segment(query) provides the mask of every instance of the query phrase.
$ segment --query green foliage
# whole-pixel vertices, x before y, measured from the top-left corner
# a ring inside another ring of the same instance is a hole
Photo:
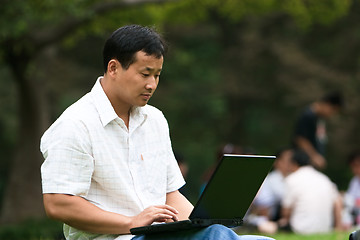
[[[312,25],[317,24],[323,24],[327,25],[332,23],[347,14],[353,0],[321,0],[317,1],[301,0],[289,0],[285,1],[281,0],[202,0],[183,0],[175,3],[166,4],[162,7],[158,8],[160,13],[162,9],[162,16],[166,16],[164,19],[173,23],[191,24],[191,23],[208,21],[212,19],[216,13],[234,23],[238,22],[249,16],[264,16],[275,13],[280,13],[291,16],[300,28],[307,29]]]
[[[28,220],[16,225],[2,226],[0,228],[0,239],[5,240],[25,240],[23,239],[30,240],[59,240],[64,239],[62,231],[62,223],[54,221],[47,219],[41,220]]]
[[[282,1],[283,3],[282,9],[296,19],[295,20],[301,28],[307,28],[314,24],[318,23],[327,25],[332,23],[347,14],[351,5],[351,0],[320,0],[316,1],[300,0],[289,0],[287,1]]]
[[[85,14],[89,14],[86,10],[88,5],[94,1],[74,0],[65,0],[61,1],[47,0],[29,0],[25,1],[17,0],[6,0],[2,2],[0,20],[1,38],[16,38],[27,34],[32,31],[36,31],[45,27],[56,25],[68,17],[79,17]]]

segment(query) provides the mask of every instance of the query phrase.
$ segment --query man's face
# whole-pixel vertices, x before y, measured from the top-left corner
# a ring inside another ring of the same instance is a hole
[[[159,81],[159,77],[162,69],[163,61],[163,57],[157,59],[154,55],[148,56],[144,51],[140,51],[135,54],[135,62],[130,65],[128,69],[123,69],[119,63],[118,73],[116,77],[116,89],[113,90],[117,92],[116,95],[117,103],[127,107],[138,106],[142,106],[146,105],[156,89]]]
[[[328,103],[323,103],[322,107],[321,116],[325,118],[329,118],[337,114],[339,111],[340,110],[339,107],[332,105]]]
[[[286,150],[276,159],[275,163],[275,167],[281,172],[283,176],[286,176],[290,174],[291,172],[291,159],[293,155],[293,151],[289,149],[290,150]]]
[[[359,178],[360,176],[360,157],[357,157],[350,165],[352,171],[354,175],[358,176]]]

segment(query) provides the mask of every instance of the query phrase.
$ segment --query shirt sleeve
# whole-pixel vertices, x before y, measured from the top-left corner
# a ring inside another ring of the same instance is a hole
[[[183,186],[185,185],[185,181],[182,175],[176,160],[172,151],[171,150],[171,155],[168,167],[168,172],[167,183],[168,181],[167,188],[167,193],[175,191],[179,189]]]
[[[185,181],[182,175],[179,167],[173,152],[171,143],[170,134],[168,123],[165,117],[162,114],[163,124],[164,136],[166,140],[165,141],[166,148],[168,161],[167,164],[167,187],[166,191],[167,193],[175,191],[179,189],[183,186],[185,185]]]
[[[295,136],[299,137],[297,136],[303,137],[307,139],[311,139],[313,138],[316,131],[316,118],[311,114],[310,114],[309,110],[308,110],[301,115],[297,122],[295,129]]]
[[[41,167],[43,193],[59,193],[75,195],[86,197],[90,188],[91,178],[94,168],[94,160],[91,153],[91,148],[90,139],[85,126],[79,121],[75,121],[66,119],[64,120],[56,121],[45,133],[42,138],[40,147],[45,160]]]

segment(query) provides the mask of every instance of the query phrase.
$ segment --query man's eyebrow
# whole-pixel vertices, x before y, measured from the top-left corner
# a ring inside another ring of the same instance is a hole
[[[150,68],[151,67],[146,67],[145,69],[146,71],[150,71],[161,72],[162,70],[162,68],[158,69]]]

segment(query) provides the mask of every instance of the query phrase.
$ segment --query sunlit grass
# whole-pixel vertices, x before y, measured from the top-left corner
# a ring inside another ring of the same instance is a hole
[[[58,222],[47,219],[41,220],[26,221],[20,224],[14,225],[0,226],[0,240],[22,240],[24,239],[29,240],[57,240],[64,239],[62,233],[62,224]],[[260,234],[256,233],[251,233],[247,232],[242,234],[257,235],[262,235],[271,237],[277,240],[348,240],[351,231],[346,232],[335,232],[327,234],[307,235],[300,235],[292,233],[280,233],[273,235]]]
[[[290,233],[280,233],[273,236],[270,236],[278,240],[345,240],[349,239],[349,236],[350,232],[334,232],[332,233],[327,234],[307,235],[301,235]]]

